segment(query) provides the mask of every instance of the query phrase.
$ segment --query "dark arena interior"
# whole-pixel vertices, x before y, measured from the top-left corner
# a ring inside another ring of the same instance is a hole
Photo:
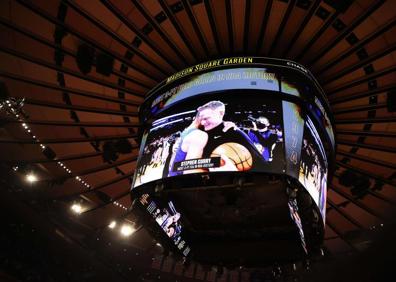
[[[185,0],[2,0],[0,4],[0,201],[2,225],[0,236],[0,281],[175,281],[184,282],[393,281],[396,227],[396,0]]]

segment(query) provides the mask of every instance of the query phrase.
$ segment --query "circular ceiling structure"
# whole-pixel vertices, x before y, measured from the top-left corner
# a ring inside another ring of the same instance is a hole
[[[11,0],[1,2],[0,30],[2,39],[0,45],[1,117],[0,138],[3,202],[23,201],[27,208],[37,211],[37,219],[29,215],[29,223],[45,221],[57,230],[59,238],[86,250],[101,248],[96,254],[103,265],[117,264],[118,274],[105,273],[102,278],[136,281],[145,277],[150,281],[162,276],[162,280],[168,281],[268,281],[251,279],[258,270],[242,269],[227,269],[218,277],[219,269],[207,268],[193,263],[186,269],[181,262],[167,255],[153,240],[130,211],[131,204],[130,189],[139,151],[139,127],[138,110],[149,91],[166,78],[190,66],[219,58],[245,56],[283,58],[300,63],[312,72],[327,95],[334,117],[337,147],[336,154],[336,169],[328,191],[324,249],[324,259],[362,253],[374,243],[378,232],[392,224],[396,208],[396,118],[395,109],[396,55],[396,13],[394,0],[323,1],[311,0],[163,0],[39,1]],[[125,237],[114,230],[124,223]]]

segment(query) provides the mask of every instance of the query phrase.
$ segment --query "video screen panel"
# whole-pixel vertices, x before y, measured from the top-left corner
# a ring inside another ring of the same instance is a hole
[[[185,257],[190,253],[190,248],[187,244],[183,238],[182,231],[181,217],[181,213],[177,211],[172,201],[167,202],[167,205],[161,205],[160,202],[153,199],[147,194],[145,194],[140,197],[140,203],[145,207],[147,211],[161,228],[164,232],[173,242],[176,247],[182,252]]]
[[[325,221],[326,201],[327,179],[328,170],[326,154],[318,133],[311,119],[307,116],[304,128],[303,141],[301,152],[301,157],[299,179],[300,183],[305,187],[319,208],[323,218]]]
[[[288,205],[291,218],[293,220],[297,227],[299,232],[301,243],[301,245],[303,249],[306,254],[308,253],[307,248],[305,237],[304,233],[301,219],[299,215],[298,209],[298,205],[296,199],[291,199],[288,201]]]
[[[230,171],[284,172],[285,164],[282,107],[282,102],[265,96],[264,94],[246,90],[242,92],[234,91],[230,94],[228,90],[220,93],[214,93],[194,99],[183,105],[183,111],[159,119],[153,122],[151,127],[146,133],[144,139],[143,153],[139,161],[135,176],[134,187],[163,178],[194,173]]]
[[[219,91],[245,89],[254,90],[265,90],[278,92],[282,86],[283,93],[300,97],[300,93],[296,86],[284,79],[280,83],[277,77],[277,73],[271,69],[265,68],[234,68],[230,69],[225,69],[209,72],[192,77],[188,81],[178,85],[157,96],[151,103],[151,114],[157,114],[163,110],[187,98],[206,93]]]
[[[316,96],[315,99],[315,104],[317,107],[317,109],[313,111],[318,118],[321,123],[321,124],[326,131],[330,139],[331,144],[335,149],[335,138],[332,125],[331,124],[330,120],[322,104],[318,98]]]
[[[300,158],[301,152],[302,138],[304,127],[304,120],[301,107],[294,103],[283,101],[283,115],[284,125],[285,141],[286,163],[286,173],[294,178],[298,179],[299,175]]]

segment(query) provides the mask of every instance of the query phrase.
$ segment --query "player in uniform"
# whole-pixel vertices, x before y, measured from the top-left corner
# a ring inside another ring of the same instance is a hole
[[[201,158],[202,156],[203,149],[207,143],[208,137],[207,133],[199,129],[200,122],[198,117],[195,117],[192,123],[181,133],[179,146],[176,152],[172,162],[168,176],[173,176],[180,175],[188,173],[192,173],[203,172],[203,169],[195,169],[183,171],[177,171],[174,164],[187,160],[192,159]]]

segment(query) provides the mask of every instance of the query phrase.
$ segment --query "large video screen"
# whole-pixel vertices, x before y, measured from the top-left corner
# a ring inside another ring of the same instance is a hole
[[[327,186],[327,180],[328,168],[326,154],[323,145],[316,129],[311,119],[307,116],[304,128],[303,141],[301,152],[301,157],[299,179],[300,183],[305,187],[319,208],[322,215],[323,221],[325,221],[326,198]]]
[[[230,90],[246,89],[253,90],[264,90],[278,92],[281,88],[283,93],[299,97],[300,93],[295,83],[283,78],[286,74],[283,72],[281,81],[277,78],[278,74],[273,70],[266,68],[248,68],[237,68],[217,70],[194,76],[185,82],[173,87],[161,94],[151,101],[150,105],[151,109],[151,114],[157,114],[169,107],[187,98],[192,97],[206,93]]]
[[[301,245],[303,249],[306,254],[308,253],[307,248],[305,237],[304,233],[301,219],[299,215],[298,206],[296,199],[291,199],[288,201],[288,205],[291,218],[294,222],[299,232],[301,243]]]
[[[140,202],[142,205],[152,217],[163,231],[172,241],[177,248],[182,252],[185,257],[190,253],[190,248],[187,244],[183,238],[182,230],[181,217],[181,213],[177,211],[172,201],[168,201],[166,205],[161,205],[160,201],[152,198],[147,194],[143,194],[140,198]]]
[[[283,111],[285,143],[286,161],[286,173],[294,178],[298,179],[299,175],[300,160],[301,154],[302,137],[304,128],[304,119],[301,107],[293,102],[283,101]]]
[[[323,128],[325,128],[326,131],[330,139],[331,144],[335,149],[335,139],[333,129],[329,118],[322,104],[318,98],[316,96],[315,99],[315,104],[317,107],[316,109],[312,109],[314,113],[320,122]]]
[[[154,121],[151,127],[144,135],[142,148],[143,152],[139,160],[134,181],[134,187],[159,179],[181,175],[195,173],[234,171],[235,172],[249,171],[283,173],[285,170],[284,141],[282,107],[282,100],[272,98],[264,93],[257,93],[257,90],[250,90],[238,91],[234,90],[212,93],[189,100],[181,106],[171,108],[174,114],[168,115]]]

